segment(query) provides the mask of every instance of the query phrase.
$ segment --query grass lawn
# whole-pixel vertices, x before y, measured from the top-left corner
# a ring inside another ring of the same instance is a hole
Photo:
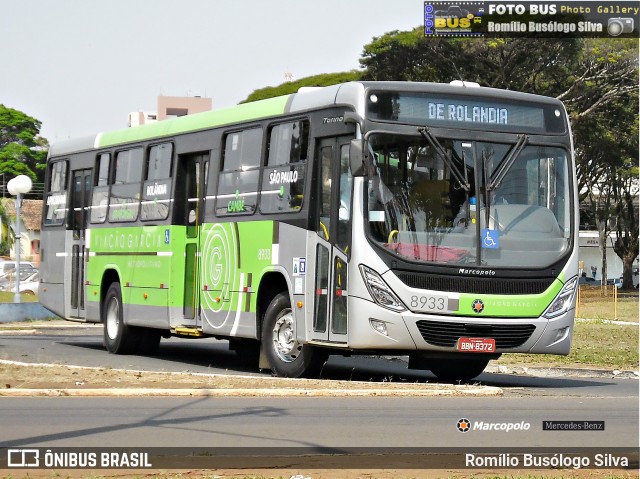
[[[639,354],[639,327],[607,323],[600,321],[576,321],[574,331],[571,351],[568,356],[544,355],[527,355],[505,354],[498,360],[496,364],[517,364],[525,366],[556,367],[592,367],[606,369],[638,370]]]
[[[633,293],[621,293],[614,297],[613,288],[607,290],[603,290],[599,287],[583,287],[580,291],[579,301],[577,309],[577,316],[581,318],[617,320],[622,321],[635,322],[639,322],[639,297],[637,292]]]
[[[0,303],[13,303],[15,293],[11,292],[0,292]],[[32,302],[38,302],[38,297],[34,295],[25,294],[21,294],[21,299],[23,303]]]

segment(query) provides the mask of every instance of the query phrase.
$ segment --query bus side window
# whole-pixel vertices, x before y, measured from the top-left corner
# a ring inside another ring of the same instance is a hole
[[[271,129],[267,148],[267,166],[264,171],[261,183],[261,202],[260,209],[261,213],[284,213],[301,211],[304,195],[304,190],[309,139],[309,123],[305,119],[276,125]]]
[[[95,183],[92,195],[92,200],[90,218],[90,223],[104,223],[106,219],[109,200],[110,184],[109,177],[111,157],[111,153],[101,153],[97,159],[97,171]]]
[[[66,207],[67,193],[67,160],[52,162],[49,166],[49,173],[45,206],[44,225],[59,225],[64,223]]]
[[[219,175],[218,182],[218,193],[216,203],[216,216],[243,215],[250,215],[256,211],[261,157],[262,153],[262,128],[258,127],[227,134],[225,138],[225,146],[222,161],[222,170]]]
[[[353,180],[349,163],[349,145],[341,145],[340,150],[340,171],[339,194],[339,200],[338,229],[337,233],[336,244],[342,251],[347,252],[350,239],[351,225],[352,184]]]
[[[109,222],[134,222],[138,217],[140,202],[140,184],[142,177],[144,151],[142,147],[121,151],[116,153],[115,162],[114,183],[111,187],[111,193],[109,201],[109,209],[108,216]]]
[[[146,176],[143,191],[141,213],[141,220],[145,221],[150,220],[166,220],[169,214],[170,204],[170,198],[172,183],[171,176],[173,156],[173,145],[170,143],[164,143],[159,145],[155,145],[150,148],[146,164]]]

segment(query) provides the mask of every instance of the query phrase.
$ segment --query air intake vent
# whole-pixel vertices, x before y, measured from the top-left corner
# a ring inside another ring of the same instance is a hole
[[[416,324],[424,340],[428,343],[436,346],[449,347],[455,347],[459,338],[464,337],[471,337],[492,338],[496,340],[496,349],[506,349],[519,347],[528,340],[535,330],[535,325],[527,324],[508,325],[510,324],[491,325],[471,324],[420,320]]]
[[[454,277],[420,273],[414,273],[402,271],[393,271],[403,283],[412,288],[424,289],[447,292],[459,292],[477,294],[490,294],[515,295],[540,294],[547,290],[556,278],[522,279],[517,278],[509,279],[485,278]]]

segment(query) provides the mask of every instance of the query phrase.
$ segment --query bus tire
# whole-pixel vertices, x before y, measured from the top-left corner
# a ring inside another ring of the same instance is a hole
[[[114,282],[109,286],[103,303],[102,312],[102,317],[104,328],[104,343],[106,348],[110,353],[119,354],[128,354],[134,351],[139,342],[140,336],[140,331],[133,327],[128,326],[124,323],[122,297],[120,283]]]
[[[288,292],[282,292],[274,297],[265,312],[261,338],[261,345],[273,374],[282,377],[301,377],[315,373],[322,367],[323,357],[313,346],[300,344],[296,338],[295,322]]]
[[[445,359],[431,362],[429,368],[434,375],[439,379],[446,381],[469,380],[474,378],[481,374],[489,363],[489,359]]]

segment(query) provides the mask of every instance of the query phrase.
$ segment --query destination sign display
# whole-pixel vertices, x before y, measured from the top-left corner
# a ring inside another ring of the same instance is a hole
[[[368,118],[372,120],[396,122],[423,125],[480,129],[499,131],[523,131],[542,132],[546,130],[558,133],[565,132],[563,112],[553,106],[503,102],[498,99],[492,101],[485,98],[473,99],[466,97],[447,97],[416,93],[396,93],[382,92],[369,95],[368,108]]]

